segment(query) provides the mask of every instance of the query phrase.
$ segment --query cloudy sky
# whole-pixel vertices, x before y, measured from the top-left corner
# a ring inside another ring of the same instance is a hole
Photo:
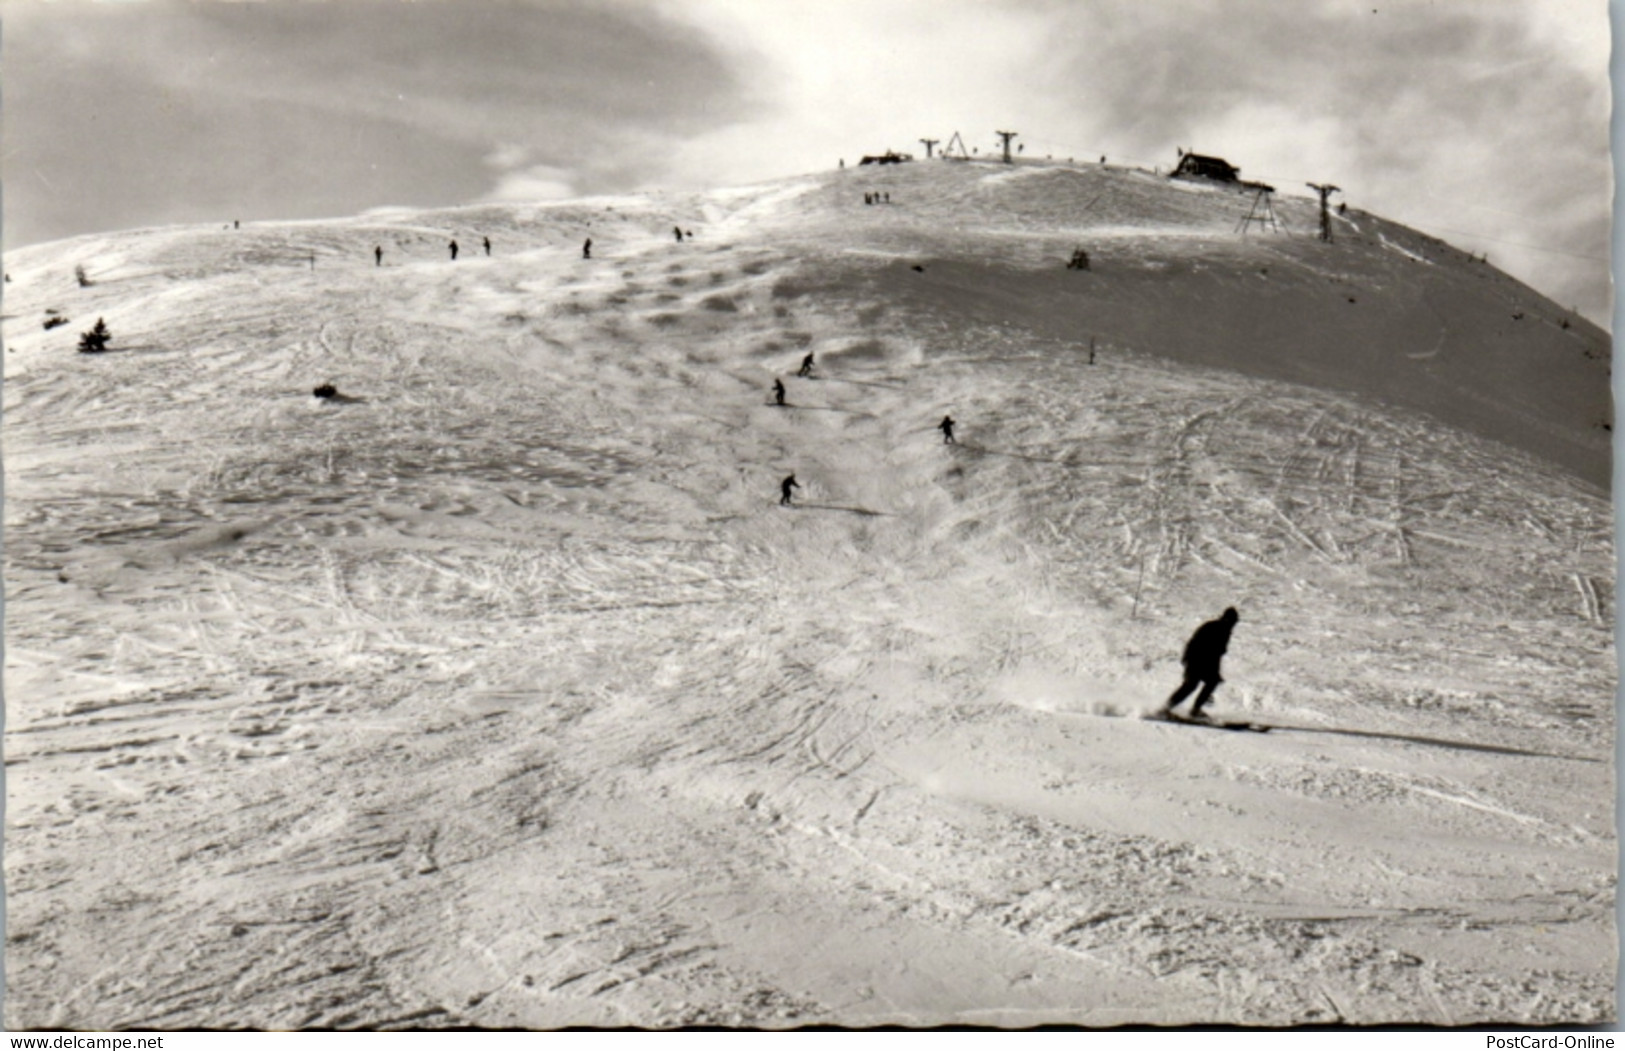
[[[1560,301],[1608,323],[1611,191],[1608,0],[325,0],[4,0],[0,5],[0,114],[3,118],[4,242],[7,248],[92,231],[175,222],[341,216],[384,205],[439,205],[668,188],[723,186],[832,167],[838,159],[958,133],[985,153],[996,146],[995,129],[1015,129],[1028,157],[1072,156],[1168,166],[1178,145],[1227,157],[1251,177],[1300,193],[1305,181],[1334,181],[1349,201],[1476,251]]]

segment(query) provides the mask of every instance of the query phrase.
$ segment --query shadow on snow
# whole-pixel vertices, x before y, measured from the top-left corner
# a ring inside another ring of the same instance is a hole
[[[1268,725],[1275,730],[1317,733],[1396,740],[1425,745],[1468,751],[1597,763],[1606,760],[1590,757],[1566,755],[1536,750],[1447,739],[1411,734],[1332,727],[1298,726],[1272,723]]]
[[[890,517],[892,514],[858,507],[806,503],[789,505],[799,509],[839,511],[869,517]]]

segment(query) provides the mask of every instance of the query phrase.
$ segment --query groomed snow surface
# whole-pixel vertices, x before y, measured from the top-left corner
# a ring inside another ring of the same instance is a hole
[[[1130,171],[930,163],[836,172],[734,192],[126,232],[22,249],[5,257],[7,1027],[12,1028],[1074,1024],[1599,1023],[1615,1016],[1614,578],[1608,466],[1607,337],[1485,265],[1396,225],[1351,211],[1331,246],[1313,240],[1309,202],[1277,201],[1287,232],[1235,234],[1250,197]],[[1178,682],[1183,641],[1229,604],[1241,612],[1214,712],[1279,727],[1263,735],[1146,720]],[[106,355],[73,349],[99,315],[114,335]],[[779,480],[796,472],[796,507],[777,507]],[[933,429],[945,413],[959,421],[957,448]],[[1091,271],[1063,268],[1076,245],[1091,250]]]

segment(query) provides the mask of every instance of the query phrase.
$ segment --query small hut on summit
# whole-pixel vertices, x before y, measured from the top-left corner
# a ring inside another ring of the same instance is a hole
[[[1202,178],[1220,182],[1234,183],[1239,181],[1239,170],[1221,158],[1187,152],[1182,155],[1178,165],[1169,177]]]
[[[889,149],[883,155],[866,155],[861,158],[860,165],[879,164],[894,164],[907,162],[913,159],[911,154],[895,152]]]

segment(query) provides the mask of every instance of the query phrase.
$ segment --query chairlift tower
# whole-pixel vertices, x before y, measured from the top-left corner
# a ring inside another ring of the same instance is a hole
[[[1320,204],[1320,240],[1330,243],[1332,239],[1329,219],[1328,202],[1329,195],[1334,192],[1342,192],[1335,185],[1306,183],[1306,186],[1318,192]]]
[[[1003,146],[1003,162],[1007,164],[1013,163],[1010,150],[1011,140],[1016,137],[1019,133],[1010,131],[996,131],[995,134],[1001,137]]]
[[[1238,224],[1237,229],[1244,237],[1252,224],[1257,223],[1262,229],[1280,230],[1277,218],[1273,209],[1272,198],[1273,190],[1260,186],[1258,188],[1249,211]]]
[[[964,160],[970,160],[970,155],[960,134],[957,130],[944,148],[943,157],[954,157],[955,143],[958,150],[957,159]]]
[[[918,140],[925,146],[927,159],[932,159],[932,148],[941,140],[923,138]]]

